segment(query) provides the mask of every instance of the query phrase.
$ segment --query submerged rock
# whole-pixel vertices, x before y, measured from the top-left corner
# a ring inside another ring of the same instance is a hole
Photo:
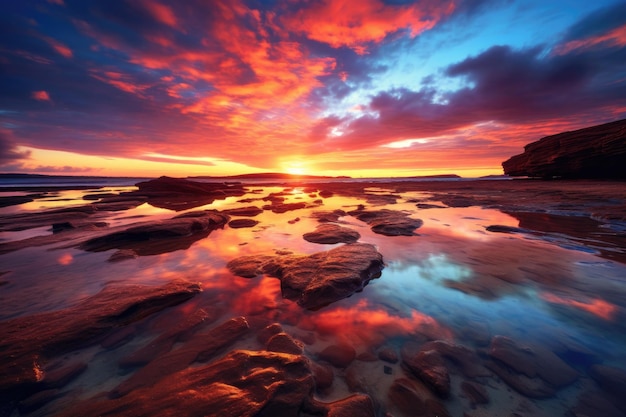
[[[355,243],[360,237],[359,233],[349,228],[343,227],[333,224],[326,224],[319,224],[314,232],[305,233],[302,237],[306,240],[313,243],[325,244],[348,243]]]
[[[387,236],[415,236],[414,230],[422,226],[423,220],[410,218],[409,214],[404,212],[385,209],[371,211],[360,209],[347,213],[368,224],[373,232]]]
[[[3,322],[0,328],[0,349],[3,353],[0,359],[0,392],[37,390],[37,386],[45,377],[45,363],[50,358],[95,343],[110,330],[129,324],[166,308],[183,302],[191,298],[201,290],[199,285],[186,281],[178,280],[159,287],[138,285],[119,285],[106,287],[99,293],[68,309],[22,317]]]
[[[524,147],[524,153],[512,157],[502,163],[505,174],[513,176],[580,178],[595,179],[599,178],[620,179],[626,178],[626,123],[626,119],[614,122],[595,126],[545,137]]]
[[[296,300],[299,305],[308,309],[317,309],[336,301],[345,298],[362,289],[371,279],[379,277],[384,266],[382,256],[373,245],[367,244],[353,243],[310,255],[258,256],[246,256],[234,259],[227,264],[228,269],[234,274],[242,277],[249,278],[264,274],[281,279],[282,296],[288,299]]]
[[[231,220],[228,224],[229,227],[237,229],[238,228],[248,228],[256,226],[259,222],[255,220],[251,219],[234,219],[236,220]]]

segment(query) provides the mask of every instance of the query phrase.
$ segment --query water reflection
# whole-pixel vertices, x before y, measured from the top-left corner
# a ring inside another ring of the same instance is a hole
[[[190,301],[155,318],[151,325],[137,325],[133,341],[119,348],[85,352],[103,373],[91,374],[75,384],[95,393],[101,387],[113,388],[120,379],[115,362],[164,332],[169,323],[189,317],[201,309],[211,312],[211,323],[242,315],[247,317],[254,331],[276,321],[294,336],[308,335],[304,353],[313,358],[324,346],[347,342],[359,352],[371,352],[387,344],[398,348],[406,341],[444,340],[484,352],[493,336],[500,335],[543,345],[554,351],[576,352],[593,358],[602,357],[616,366],[626,367],[626,281],[626,265],[555,244],[535,236],[486,232],[487,225],[518,226],[577,239],[581,245],[595,245],[587,238],[598,225],[545,216],[541,218],[475,207],[419,209],[412,199],[426,197],[422,192],[376,200],[382,209],[405,210],[424,221],[416,236],[386,237],[372,232],[368,225],[350,216],[340,217],[337,222],[360,232],[360,242],[375,244],[387,263],[380,278],[372,281],[362,291],[313,313],[281,297],[280,281],[266,276],[248,279],[233,276],[224,265],[239,256],[287,252],[305,255],[337,247],[306,242],[301,235],[314,230],[318,223],[314,211],[349,210],[365,202],[365,198],[334,196],[322,198],[307,188],[264,187],[192,210],[221,210],[267,204],[262,198],[280,196],[285,203],[306,202],[307,207],[280,214],[267,210],[254,217],[260,223],[252,228],[234,229],[227,226],[213,231],[206,238],[190,240],[168,252],[115,263],[106,262],[113,250],[91,254],[74,248],[26,248],[1,257],[4,284],[0,290],[0,319],[66,308],[99,291],[105,284],[114,281],[155,284],[181,278],[200,283],[204,292]],[[173,217],[173,211],[142,204],[132,209],[103,215],[111,227]],[[493,401],[489,415],[510,415],[513,409],[504,401]],[[517,401],[523,396],[509,393],[501,381],[490,380],[490,390],[505,392]],[[557,416],[575,401],[576,391],[572,388],[572,399],[564,394]],[[254,335],[236,346],[262,350]],[[334,396],[340,399],[346,383],[337,381]],[[450,405],[462,415],[462,401],[452,398]],[[28,210],[55,202],[41,201],[19,209]],[[71,196],[73,205],[82,199],[83,191]],[[391,190],[371,190],[378,197],[387,195]],[[584,373],[582,362],[570,361]],[[622,243],[612,236],[616,248]],[[41,233],[42,229],[31,229],[30,233]],[[399,365],[393,371],[403,375]],[[390,204],[392,198],[400,202]]]

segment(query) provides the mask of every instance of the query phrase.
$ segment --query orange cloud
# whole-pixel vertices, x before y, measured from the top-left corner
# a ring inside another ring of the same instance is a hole
[[[177,27],[178,21],[175,14],[171,8],[165,5],[152,1],[143,1],[142,3],[147,12],[156,20],[168,26],[173,27]]]
[[[415,310],[411,311],[411,315],[403,317],[390,314],[387,310],[370,306],[367,300],[361,299],[356,305],[346,308],[336,308],[329,310],[323,310],[308,317],[320,334],[329,334],[352,341],[361,340],[365,343],[374,346],[391,337],[400,336],[405,336],[421,332],[425,332],[429,334],[436,334],[439,339],[452,339],[452,333],[441,325],[432,317]]]
[[[31,97],[36,100],[41,101],[51,101],[51,99],[48,92],[42,90],[40,91],[36,91],[32,92]]]
[[[604,43],[608,46],[626,46],[626,24],[607,33],[590,38],[570,41],[555,48],[554,53],[558,55],[563,55],[577,49],[586,49],[596,45]]]
[[[593,314],[605,320],[612,320],[617,310],[617,306],[601,299],[595,298],[590,299],[589,302],[585,302],[564,298],[551,294],[543,294],[541,298],[551,303],[571,306]]]
[[[58,53],[66,58],[71,58],[73,57],[73,53],[71,49],[69,47],[62,43],[52,38],[48,37],[44,37],[44,40]]]
[[[327,0],[312,3],[311,7],[301,9],[293,16],[285,18],[286,26],[293,31],[303,33],[311,39],[326,43],[336,48],[346,46],[353,49],[359,54],[366,54],[368,42],[380,42],[387,36],[400,30],[406,30],[414,37],[431,28],[443,17],[452,13],[455,7],[453,1],[435,2],[422,2],[418,4],[396,5],[389,5],[380,0],[344,0],[334,1]]]

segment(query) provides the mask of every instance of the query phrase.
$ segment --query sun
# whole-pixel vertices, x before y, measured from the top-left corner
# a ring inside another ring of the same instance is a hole
[[[308,170],[306,165],[304,162],[297,160],[292,160],[282,164],[284,172],[285,172],[291,175],[303,175],[307,174]]]
[[[300,167],[290,167],[286,169],[286,171],[287,173],[293,175],[304,175],[305,173],[305,172],[304,168]]]

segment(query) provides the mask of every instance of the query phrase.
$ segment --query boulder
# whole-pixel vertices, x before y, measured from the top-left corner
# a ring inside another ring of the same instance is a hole
[[[523,176],[549,178],[553,177],[599,179],[599,178],[618,179],[626,179],[626,119],[613,122],[545,137],[524,147],[524,153],[512,157],[502,163],[505,174],[512,176]]]
[[[234,219],[229,222],[228,225],[231,228],[248,228],[256,226],[259,222],[255,220],[251,219]]]
[[[384,266],[382,256],[373,245],[367,244],[355,243],[341,246],[325,252],[320,252],[309,255],[291,255],[271,256],[267,255],[253,256],[246,256],[234,259],[227,264],[228,269],[234,274],[242,277],[249,278],[264,274],[275,277],[281,280],[281,288],[283,297],[296,301],[301,306],[308,309],[317,309],[339,300],[345,298],[362,289],[372,279],[379,277]]]
[[[319,225],[314,232],[305,233],[303,237],[305,240],[313,243],[326,244],[349,243],[355,243],[360,237],[359,233],[349,228],[343,227],[334,224],[324,223]]]
[[[349,364],[353,362],[356,357],[356,353],[355,349],[351,345],[345,344],[341,344],[337,345],[331,345],[322,350],[318,355],[319,359],[326,361],[332,365],[338,368],[346,368]]]

